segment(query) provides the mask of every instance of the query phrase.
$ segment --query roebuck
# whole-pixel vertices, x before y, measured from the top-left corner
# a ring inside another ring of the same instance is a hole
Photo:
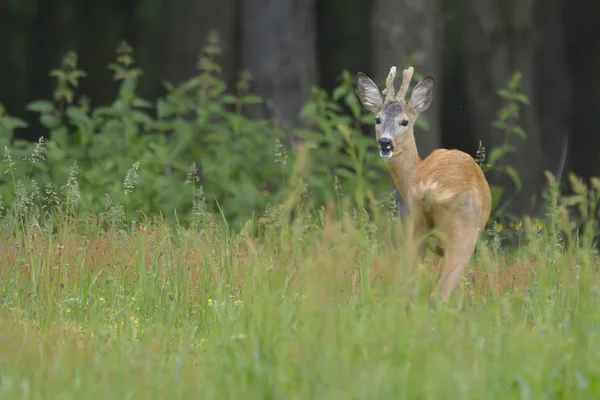
[[[441,286],[442,299],[446,302],[463,275],[474,252],[479,235],[484,230],[491,212],[491,192],[487,181],[481,169],[471,156],[459,150],[437,149],[422,161],[419,156],[414,137],[414,124],[420,114],[429,108],[433,100],[435,88],[434,78],[429,76],[415,86],[407,103],[405,98],[413,73],[413,67],[404,70],[402,84],[396,95],[394,86],[396,67],[392,67],[387,78],[385,90],[381,93],[375,83],[363,73],[357,74],[358,92],[361,103],[376,116],[376,137],[380,152],[401,195],[409,207],[408,224],[412,236],[417,242],[417,262],[424,258],[423,236],[434,228],[440,233],[440,243],[435,252],[444,257]]]

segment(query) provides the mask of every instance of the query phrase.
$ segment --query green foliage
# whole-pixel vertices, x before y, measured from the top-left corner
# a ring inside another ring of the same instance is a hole
[[[297,154],[285,145],[287,135],[267,120],[247,118],[247,106],[261,103],[262,99],[249,91],[251,76],[242,72],[233,92],[228,90],[220,75],[221,69],[217,59],[220,52],[217,37],[210,37],[197,64],[197,74],[178,84],[164,82],[166,93],[154,102],[141,98],[136,91],[144,72],[135,65],[131,47],[125,42],[118,47],[115,62],[109,65],[118,88],[116,98],[108,105],[93,105],[90,99],[78,93],[79,82],[88,75],[78,67],[75,53],[66,54],[61,67],[50,72],[56,83],[52,100],[37,100],[28,105],[28,110],[39,114],[40,122],[47,130],[46,140],[35,144],[13,140],[14,129],[27,127],[24,122],[8,116],[0,108],[0,143],[11,160],[4,163],[4,174],[0,180],[0,191],[6,204],[18,207],[27,197],[31,208],[38,209],[37,218],[49,218],[44,206],[43,187],[54,193],[61,193],[56,188],[69,188],[68,180],[77,181],[79,191],[68,201],[74,214],[94,213],[123,226],[138,218],[138,214],[161,214],[172,222],[193,223],[193,214],[200,197],[210,213],[223,211],[224,217],[234,226],[239,226],[254,214],[260,214],[271,204],[279,202],[284,196]],[[316,200],[316,208],[334,197],[333,182],[338,179],[342,189],[355,194],[355,202],[360,205],[369,192],[367,186],[378,195],[391,187],[371,140],[361,135],[361,125],[370,121],[362,112],[353,88],[353,80],[348,72],[344,72],[341,83],[331,96],[316,87],[301,114],[308,127],[293,132],[311,151],[311,165],[307,172],[308,193]],[[35,150],[42,156],[32,162],[31,155]]]
[[[374,123],[374,117],[361,106],[354,88],[354,79],[348,71],[343,71],[340,84],[330,96],[320,88],[313,88],[311,97],[301,112],[301,116],[310,129],[296,129],[295,134],[312,145],[310,153],[311,163],[308,176],[308,186],[320,205],[334,196],[336,187],[341,188],[346,193],[355,194],[355,204],[362,208],[367,191],[375,191],[378,195],[392,187],[382,178],[387,173],[378,153],[373,137],[364,135],[360,129],[365,125],[372,127]],[[340,102],[351,112],[346,113]]]
[[[529,105],[529,99],[520,90],[522,74],[516,71],[507,83],[507,87],[500,89],[497,93],[500,98],[505,101],[505,105],[497,111],[497,117],[491,124],[503,133],[503,138],[500,145],[494,147],[486,154],[484,145],[480,142],[476,158],[484,173],[504,174],[509,177],[518,193],[523,186],[519,175],[515,168],[503,161],[506,156],[516,151],[515,146],[511,139],[516,136],[524,141],[528,138],[523,128],[519,125],[520,107],[524,105]],[[492,219],[503,217],[514,196],[510,198],[506,198],[503,187],[496,185],[491,185],[492,197]]]

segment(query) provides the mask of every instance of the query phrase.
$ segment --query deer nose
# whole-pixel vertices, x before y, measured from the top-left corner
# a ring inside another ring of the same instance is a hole
[[[393,150],[393,144],[391,139],[386,137],[383,137],[378,140],[379,147],[382,149],[386,149]]]
[[[390,146],[392,142],[390,138],[383,137],[379,139],[378,142],[380,146]]]
[[[394,148],[393,143],[391,139],[387,137],[382,137],[378,140],[378,144],[380,148],[380,154],[383,156],[388,157],[386,156],[391,156],[392,153]]]

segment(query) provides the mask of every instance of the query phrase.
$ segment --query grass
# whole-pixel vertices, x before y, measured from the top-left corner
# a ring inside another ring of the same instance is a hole
[[[519,249],[507,255],[492,241],[482,244],[462,284],[449,304],[431,307],[428,296],[437,281],[438,261],[432,257],[411,276],[406,269],[411,253],[403,244],[401,225],[384,217],[370,222],[331,208],[317,218],[303,217],[286,224],[277,216],[249,222],[241,232],[230,232],[225,224],[207,220],[194,230],[170,228],[159,220],[141,224],[129,232],[102,229],[92,217],[62,224],[53,233],[32,226],[20,240],[0,243],[0,399],[110,399],[171,398],[301,399],[428,398],[434,399],[531,398],[596,398],[600,392],[600,351],[597,261],[584,239],[565,249],[554,222],[541,231],[527,223]],[[417,290],[413,307],[406,313],[407,292]]]

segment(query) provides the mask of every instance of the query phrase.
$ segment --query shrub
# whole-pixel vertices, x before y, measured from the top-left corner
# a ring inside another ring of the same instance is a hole
[[[79,82],[88,75],[77,66],[77,55],[68,53],[61,66],[50,73],[56,82],[52,100],[37,100],[28,105],[28,110],[39,113],[40,122],[49,131],[45,138],[34,144],[13,139],[15,129],[26,128],[27,124],[0,111],[1,146],[5,149],[4,174],[0,183],[0,191],[6,204],[37,209],[38,216],[47,215],[52,196],[69,195],[72,212],[103,214],[107,220],[121,224],[135,220],[138,214],[161,214],[172,222],[191,223],[194,208],[206,201],[207,212],[220,212],[234,226],[264,211],[269,203],[278,203],[284,194],[296,156],[285,144],[286,134],[267,120],[247,118],[245,107],[262,101],[261,97],[249,92],[249,74],[241,74],[233,94],[226,89],[217,60],[219,49],[216,38],[211,38],[204,48],[197,66],[198,73],[180,84],[164,83],[166,93],[153,103],[137,95],[137,85],[144,72],[135,65],[130,46],[123,42],[118,48],[116,61],[109,65],[120,88],[112,104],[93,106],[88,98],[78,93]],[[301,115],[307,127],[293,132],[310,151],[311,163],[304,177],[309,192],[318,208],[334,196],[334,180],[339,188],[355,194],[354,198],[358,205],[367,193],[378,195],[392,188],[376,155],[373,141],[362,136],[361,125],[369,120],[360,110],[349,73],[344,72],[341,83],[331,96],[316,87]],[[350,116],[344,112],[340,101],[351,110]]]

